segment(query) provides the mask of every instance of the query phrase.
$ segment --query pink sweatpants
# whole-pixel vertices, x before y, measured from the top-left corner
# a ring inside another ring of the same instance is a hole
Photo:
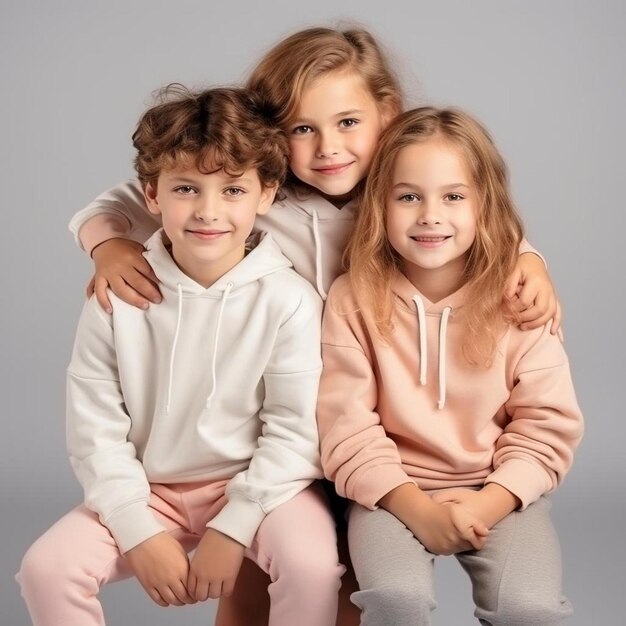
[[[269,625],[274,626],[334,626],[337,612],[337,594],[344,568],[338,561],[334,521],[323,496],[317,488],[310,487],[268,514],[260,526],[251,547],[245,554],[270,576],[272,582],[268,588],[271,600]],[[132,576],[132,572],[106,527],[99,522],[97,515],[80,505],[62,518],[34,543],[26,553],[17,577],[34,626],[92,626],[105,624],[103,610],[97,596],[102,585]],[[207,524],[226,503],[224,492],[227,480],[202,484],[152,485],[151,507],[156,517],[173,536],[189,551],[193,550],[204,533]]]

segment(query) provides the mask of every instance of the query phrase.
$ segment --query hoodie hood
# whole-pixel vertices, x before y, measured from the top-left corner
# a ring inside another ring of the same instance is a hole
[[[449,322],[459,318],[459,314],[467,296],[468,288],[466,284],[455,292],[437,302],[433,303],[420,292],[415,287],[404,274],[398,272],[394,280],[392,290],[401,309],[416,316],[418,333],[416,338],[419,356],[419,381],[422,386],[427,385],[428,365],[428,352],[427,345],[428,337],[427,316],[434,316],[439,318],[439,327],[437,335],[438,349],[438,379],[439,395],[437,406],[439,410],[444,409],[446,400],[447,360],[447,334]]]
[[[162,289],[175,292],[177,299],[177,311],[176,324],[170,352],[165,412],[169,414],[171,405],[176,351],[181,330],[184,302],[187,297],[206,297],[220,299],[219,308],[212,345],[211,366],[211,388],[205,404],[208,410],[217,389],[217,357],[222,321],[227,301],[230,295],[265,276],[292,266],[291,262],[283,255],[269,233],[259,232],[248,238],[246,245],[248,252],[244,258],[207,289],[189,277],[176,265],[167,248],[167,237],[163,229],[159,229],[146,243],[147,250],[144,255],[160,281]]]
[[[252,235],[246,241],[247,254],[241,261],[227,272],[207,289],[185,274],[176,264],[173,260],[168,249],[169,242],[162,227],[150,237],[145,244],[147,250],[144,254],[145,259],[150,263],[163,287],[177,292],[180,286],[184,294],[191,295],[220,297],[228,284],[232,283],[231,290],[235,291],[267,275],[292,266],[291,262],[284,256],[270,234],[263,232],[259,232]]]
[[[352,230],[358,204],[354,198],[339,209],[315,192],[300,196],[292,190],[284,190],[281,200],[276,201],[269,213],[258,217],[256,224],[262,229],[271,231],[279,245],[288,258],[292,260],[296,271],[313,285],[324,301],[331,284],[342,271],[341,258],[350,234]]]

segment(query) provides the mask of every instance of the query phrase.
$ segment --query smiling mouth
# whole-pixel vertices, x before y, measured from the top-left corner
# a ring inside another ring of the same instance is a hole
[[[213,230],[209,231],[195,230],[188,230],[187,232],[198,238],[205,240],[209,240],[216,239],[228,233],[228,231],[221,231]]]
[[[441,235],[443,236],[412,236],[411,239],[412,239],[419,242],[440,242],[445,240],[449,238],[451,236],[445,236]]]
[[[350,166],[354,163],[352,162],[348,163],[340,164],[318,168],[312,168],[317,172],[321,174],[331,176],[329,175],[334,175],[339,174],[346,170]]]
[[[410,237],[419,247],[424,248],[437,248],[443,245],[451,236],[445,236],[414,236]]]

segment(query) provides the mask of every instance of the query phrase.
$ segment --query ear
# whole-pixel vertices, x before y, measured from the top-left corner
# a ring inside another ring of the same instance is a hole
[[[157,215],[161,214],[160,207],[158,203],[157,190],[157,183],[148,182],[144,188],[144,196],[148,210],[153,214]]]
[[[277,183],[270,186],[264,186],[261,193],[260,202],[256,212],[257,215],[262,215],[266,214],[269,210],[274,200],[279,187]]]

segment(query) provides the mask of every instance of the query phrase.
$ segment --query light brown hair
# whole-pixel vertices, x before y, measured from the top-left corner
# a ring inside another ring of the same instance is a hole
[[[143,114],[132,137],[137,152],[134,164],[140,181],[144,187],[149,183],[155,184],[161,172],[194,165],[203,174],[223,169],[230,175],[238,176],[248,169],[256,168],[261,182],[265,187],[283,183],[287,168],[288,143],[285,134],[271,123],[258,102],[248,90],[233,88],[218,88],[195,92],[173,83],[158,93],[158,103]]]
[[[370,32],[363,29],[336,30],[330,28],[316,27],[300,31],[286,38],[273,47],[256,66],[247,82],[247,87],[254,92],[279,127],[285,129],[296,114],[304,91],[313,81],[326,73],[344,71],[353,72],[361,78],[365,87],[377,104],[379,111],[387,113],[389,120],[402,111],[402,96],[398,81],[390,66],[380,45]],[[293,175],[289,174],[287,183],[296,186],[299,182]]]
[[[466,328],[463,352],[468,362],[475,365],[488,365],[492,359],[502,324],[513,320],[515,315],[510,305],[503,299],[505,284],[517,261],[523,229],[510,195],[506,165],[485,128],[471,116],[457,109],[441,109],[422,107],[399,115],[382,134],[377,152],[372,163],[354,230],[345,254],[345,260],[349,268],[351,283],[361,306],[372,312],[378,331],[383,338],[388,338],[393,328],[393,296],[391,288],[394,274],[401,269],[401,258],[389,243],[386,231],[386,209],[397,155],[404,147],[433,138],[442,138],[461,150],[478,195],[478,209],[476,219],[476,237],[470,249],[465,269],[465,278],[469,288],[462,318]]]

